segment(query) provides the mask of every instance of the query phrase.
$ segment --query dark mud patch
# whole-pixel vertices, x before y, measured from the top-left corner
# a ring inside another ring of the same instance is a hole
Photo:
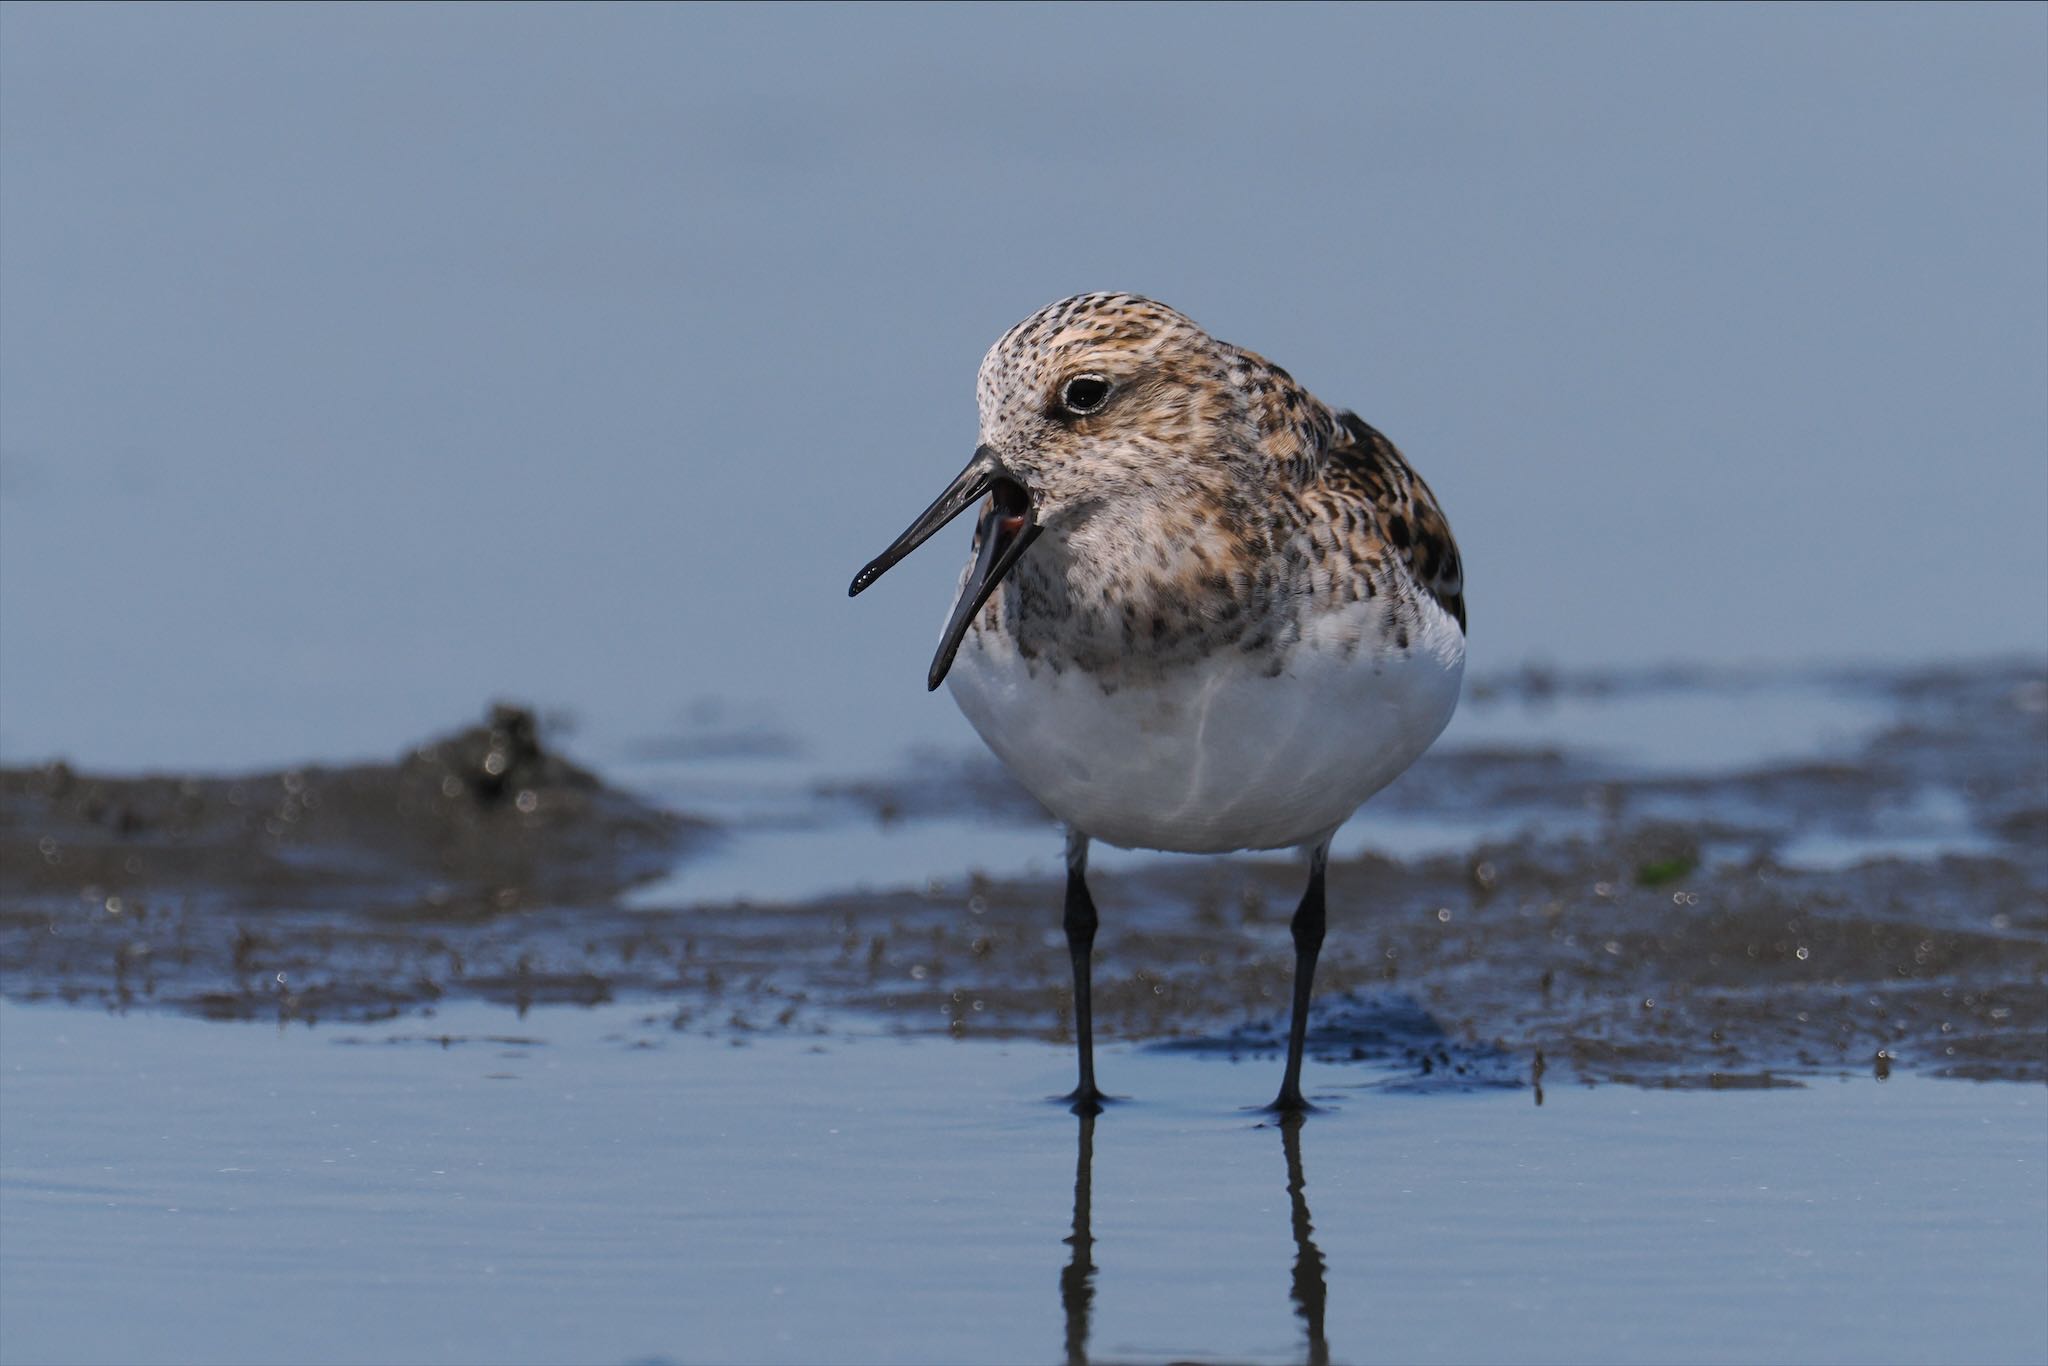
[[[1862,679],[1897,715],[1852,753],[1706,775],[1639,771],[1554,748],[1498,746],[1437,755],[1385,795],[1413,812],[1504,813],[1519,835],[1428,858],[1338,860],[1310,1048],[1319,1059],[1392,1064],[1398,1086],[1450,1090],[1567,1081],[1734,1088],[1788,1084],[1805,1074],[1912,1067],[1954,1077],[2048,1080],[2048,853],[2039,831],[2048,800],[2048,688],[2023,667]],[[906,890],[831,894],[782,904],[625,904],[621,898],[707,835],[703,826],[652,809],[544,750],[515,715],[409,753],[399,764],[220,780],[103,780],[47,769],[1,776],[0,965],[8,994],[239,1017],[363,1019],[471,997],[514,1005],[655,999],[674,1028],[738,1039],[762,1030],[1069,1039],[1072,1001],[1056,879],[961,877]],[[1238,1056],[1278,1052],[1293,964],[1288,924],[1304,873],[1291,860],[1248,857],[1154,862],[1093,875],[1104,924],[1097,946],[1097,1026],[1101,1036]],[[918,788],[906,775],[821,792],[822,821],[1043,820],[995,769],[953,762]],[[1816,830],[1856,838],[1909,834],[1933,792],[1963,838],[1935,855],[1866,854],[1812,867],[1785,855]]]
[[[77,774],[62,764],[0,771],[0,971],[10,996],[157,1003],[210,1015],[370,1013],[438,998],[450,963],[462,962],[462,948],[442,931],[465,925],[454,941],[524,941],[523,916],[610,903],[625,890],[662,873],[712,832],[705,823],[664,811],[613,788],[545,746],[530,711],[499,705],[484,723],[416,746],[394,763],[306,768],[228,778],[114,778]],[[529,988],[534,999],[604,1000],[611,988],[583,973],[520,984],[521,952],[512,952],[502,971],[485,973],[473,989],[514,999]]]
[[[1344,862],[1331,869],[1332,929],[1324,950],[1312,1051],[1322,1059],[1390,1061],[1440,1085],[1490,1085],[1552,1076],[1653,1085],[1764,1085],[1774,1074],[1915,1066],[1952,1076],[2048,1079],[2048,925],[2042,880],[2004,859],[1878,860],[1823,874],[1760,861],[1700,868],[1677,884],[1642,885],[1633,870],[1667,857],[1673,832],[1654,826],[1596,840],[1481,850],[1474,859]],[[1069,1037],[1070,997],[1055,883],[983,882],[948,891],[825,901],[719,918],[729,925],[718,1018],[754,1021],[771,1009],[852,1008],[908,1031]],[[1105,922],[1097,947],[1096,1020],[1102,1034],[1238,1055],[1279,1051],[1293,961],[1287,925],[1301,872],[1288,864],[1209,861],[1094,879]]]

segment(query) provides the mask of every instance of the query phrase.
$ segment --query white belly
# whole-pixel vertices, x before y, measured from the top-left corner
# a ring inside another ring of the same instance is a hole
[[[1341,824],[1368,798],[1409,766],[1441,732],[1455,708],[1464,662],[1463,636],[1447,618],[1426,628],[1406,651],[1303,643],[1278,676],[1265,676],[1265,660],[1226,648],[1195,666],[1106,692],[1097,677],[1070,667],[1062,672],[1021,659],[1007,635],[971,630],[947,679],[955,700],[992,750],[1039,801],[1071,828],[1117,846],[1190,852],[1280,848],[1312,842]]]

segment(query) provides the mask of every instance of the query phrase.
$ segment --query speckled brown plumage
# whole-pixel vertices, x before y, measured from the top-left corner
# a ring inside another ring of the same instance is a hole
[[[1376,526],[1365,535],[1398,554],[1412,578],[1465,629],[1462,561],[1445,514],[1425,482],[1407,464],[1391,440],[1349,411],[1338,414],[1341,432],[1324,465],[1321,482],[1341,502],[1367,502],[1376,512]]]

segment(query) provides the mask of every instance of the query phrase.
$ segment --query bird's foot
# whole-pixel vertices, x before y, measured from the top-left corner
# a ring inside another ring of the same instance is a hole
[[[1106,1105],[1121,1098],[1104,1094],[1091,1084],[1084,1084],[1065,1095],[1051,1098],[1056,1101],[1067,1105],[1072,1113],[1083,1116],[1092,1116],[1100,1114]]]
[[[1321,1112],[1322,1108],[1312,1104],[1296,1089],[1284,1088],[1272,1102],[1262,1106],[1252,1107],[1256,1112],[1272,1114],[1284,1117],[1299,1117],[1308,1114]]]

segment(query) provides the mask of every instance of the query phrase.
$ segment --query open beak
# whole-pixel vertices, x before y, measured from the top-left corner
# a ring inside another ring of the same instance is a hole
[[[984,444],[949,486],[887,549],[861,569],[850,585],[849,596],[857,595],[986,493],[991,500],[977,527],[975,563],[962,586],[928,675],[928,689],[936,689],[946,676],[969,625],[1008,572],[1040,532],[1029,497],[1023,486],[1004,472],[992,449]]]

